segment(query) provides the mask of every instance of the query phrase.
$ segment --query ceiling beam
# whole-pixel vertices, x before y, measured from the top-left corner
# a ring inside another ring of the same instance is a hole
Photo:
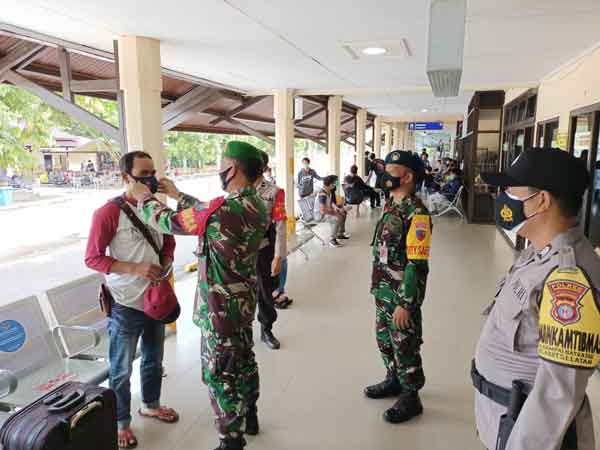
[[[5,79],[14,85],[26,90],[32,94],[38,96],[52,107],[89,126],[102,133],[109,138],[119,142],[120,140],[120,132],[115,126],[101,119],[75,104],[68,101],[45,88],[31,81],[14,71],[11,70],[5,73]]]
[[[299,129],[295,129],[295,134],[301,138],[309,140],[315,143],[324,147],[327,147],[326,143],[320,140],[315,137],[303,132]]]
[[[253,97],[243,100],[241,105],[226,113],[225,116],[231,118],[236,116],[245,110],[267,98],[267,96],[256,96],[258,97]],[[221,121],[226,120],[222,118],[218,118],[211,121],[209,125],[218,125]]]
[[[234,118],[225,116],[221,116],[222,119],[228,122],[232,125],[236,126],[246,133],[251,135],[266,142],[274,147],[275,147],[275,141],[266,135],[261,132],[254,129],[240,121]]]
[[[11,47],[6,55],[0,59],[0,81],[2,81],[4,74],[39,52],[44,46],[31,42],[19,42]]]
[[[73,93],[71,90],[71,84],[72,74],[70,62],[70,56],[66,49],[62,47],[57,48],[58,60],[61,78],[62,90],[62,94],[64,99],[70,102],[73,102]]]
[[[162,108],[163,123],[167,122],[175,117],[179,114],[187,110],[196,103],[200,101],[212,91],[211,89],[203,86],[198,86],[193,88],[173,102]]]
[[[320,106],[315,109],[309,113],[304,116],[303,118],[295,120],[295,125],[298,125],[310,119],[323,112],[327,110],[328,109],[324,106]]]
[[[174,102],[163,109],[169,109],[169,111],[163,113],[163,126],[162,124],[163,133],[185,122],[195,116],[196,114],[205,110],[222,98],[221,94],[219,91],[209,88],[205,88],[206,92],[197,95],[193,102],[189,99],[183,104],[176,105],[178,101]],[[173,105],[177,108],[169,108],[169,107]]]
[[[94,80],[71,80],[71,91],[74,93],[85,93],[108,92],[116,92],[117,88],[117,79],[96,79]]]

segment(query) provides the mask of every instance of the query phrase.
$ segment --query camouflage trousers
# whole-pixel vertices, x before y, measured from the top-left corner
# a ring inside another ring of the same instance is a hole
[[[243,437],[245,430],[245,417],[249,406],[257,401],[259,394],[259,377],[258,368],[253,350],[253,334],[251,325],[240,330],[232,336],[224,336],[212,331],[202,330],[201,354],[202,362],[202,380],[208,387],[210,402],[215,415],[215,423],[220,439],[234,439]]]
[[[412,327],[406,330],[400,330],[393,324],[393,314],[395,307],[392,303],[375,298],[376,304],[376,338],[380,353],[389,376],[395,376],[406,392],[416,392],[424,386],[425,380],[420,352],[420,348],[423,342],[422,337],[422,321],[420,308],[418,308],[410,315],[413,323]]]

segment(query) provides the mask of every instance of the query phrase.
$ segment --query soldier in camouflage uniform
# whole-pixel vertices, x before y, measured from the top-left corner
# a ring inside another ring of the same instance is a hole
[[[400,423],[422,414],[422,406],[417,392],[426,384],[420,353],[422,341],[422,329],[421,306],[424,299],[428,272],[428,257],[431,232],[431,220],[427,210],[415,193],[415,189],[424,173],[423,165],[419,157],[407,151],[394,151],[387,156],[383,185],[391,194],[375,230],[372,243],[374,260],[373,265],[371,293],[375,296],[376,308],[376,339],[387,373],[386,379],[380,383],[367,387],[364,392],[367,397],[377,399],[392,396],[400,396],[395,405],[384,413],[384,420],[393,423]]]
[[[267,229],[267,216],[263,201],[258,197],[253,184],[262,171],[262,158],[259,150],[247,143],[231,141],[223,152],[222,169],[220,173],[223,188],[229,195],[204,203],[188,195],[180,193],[170,180],[162,179],[159,191],[178,200],[178,211],[173,211],[153,197],[140,186],[137,198],[145,222],[165,234],[199,235],[199,280],[194,309],[193,321],[202,331],[201,355],[203,381],[207,384],[212,407],[215,413],[220,445],[217,450],[241,450],[245,447],[244,433],[258,432],[256,404],[259,394],[259,376],[253,348],[252,325],[256,309],[256,268],[258,251]]]

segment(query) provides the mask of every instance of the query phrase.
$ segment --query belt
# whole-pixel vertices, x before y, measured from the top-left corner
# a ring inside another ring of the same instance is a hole
[[[475,360],[472,360],[471,375],[473,385],[479,393],[497,403],[508,408],[510,403],[511,390],[497,385],[489,381],[478,372],[475,364]]]

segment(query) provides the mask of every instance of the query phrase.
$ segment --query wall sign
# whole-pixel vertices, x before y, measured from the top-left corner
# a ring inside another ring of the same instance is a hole
[[[5,320],[0,323],[0,352],[10,353],[18,351],[24,344],[26,340],[26,332],[24,327],[18,322],[14,320]]]
[[[443,122],[410,122],[408,126],[409,131],[422,131],[439,130],[443,130]]]

